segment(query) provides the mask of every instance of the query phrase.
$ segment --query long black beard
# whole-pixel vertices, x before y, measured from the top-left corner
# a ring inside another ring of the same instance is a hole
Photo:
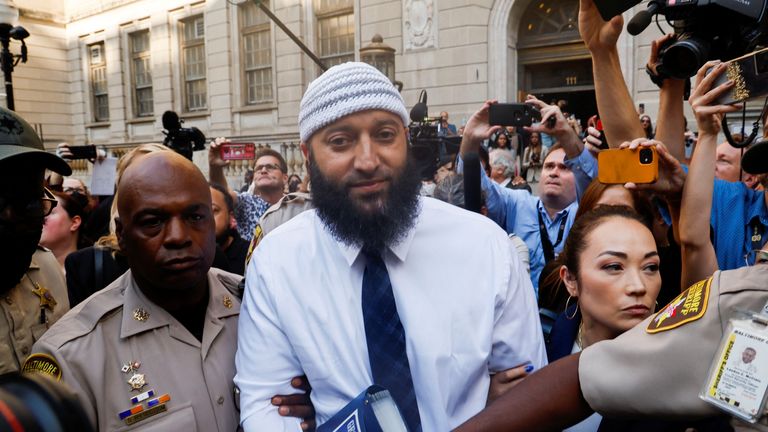
[[[0,227],[0,242],[3,246],[0,249],[0,260],[3,268],[0,272],[0,295],[4,295],[18,284],[29,268],[32,257],[37,247],[42,230],[42,223],[40,230],[26,231],[14,231],[9,227]]]
[[[347,245],[360,246],[366,250],[382,252],[386,246],[394,245],[401,241],[415,224],[419,209],[419,193],[421,182],[418,172],[410,156],[405,167],[398,177],[394,179],[389,190],[385,204],[379,211],[369,214],[362,213],[350,197],[345,186],[336,184],[322,174],[310,150],[309,157],[310,165],[309,169],[313,204],[315,204],[318,215],[335,239]]]

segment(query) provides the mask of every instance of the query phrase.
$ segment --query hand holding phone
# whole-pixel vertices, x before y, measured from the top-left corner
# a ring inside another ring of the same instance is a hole
[[[489,124],[492,126],[512,126],[519,127],[530,126],[535,120],[541,120],[541,114],[538,109],[528,104],[520,103],[498,103],[489,106]]]

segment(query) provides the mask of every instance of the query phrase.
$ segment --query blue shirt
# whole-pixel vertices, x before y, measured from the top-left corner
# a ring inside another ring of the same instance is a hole
[[[261,217],[271,205],[259,196],[246,192],[244,193],[237,193],[238,198],[234,210],[234,214],[237,225],[236,229],[239,235],[245,240],[250,242],[253,238],[255,228]]]
[[[481,180],[482,188],[486,195],[486,204],[489,217],[496,222],[509,233],[514,233],[524,241],[529,248],[531,280],[537,295],[539,278],[545,264],[544,252],[539,227],[539,213],[542,217],[556,256],[562,251],[567,235],[573,224],[578,207],[578,199],[597,173],[597,164],[596,160],[589,151],[585,148],[577,158],[563,161],[574,172],[577,200],[556,214],[554,218],[550,218],[540,198],[524,190],[513,190],[500,186],[494,182],[481,170]],[[564,235],[560,242],[557,241],[560,228],[560,224],[564,224]],[[463,172],[463,162],[460,158],[457,172]]]
[[[768,210],[765,203],[765,192],[751,190],[742,182],[729,182],[716,179],[714,184],[711,217],[711,223],[714,233],[713,242],[720,270],[727,270],[745,266],[745,256],[753,247],[752,238],[753,234],[752,221],[757,221],[762,225],[760,228],[762,237],[758,247],[764,245],[767,233],[765,228],[768,224]]]

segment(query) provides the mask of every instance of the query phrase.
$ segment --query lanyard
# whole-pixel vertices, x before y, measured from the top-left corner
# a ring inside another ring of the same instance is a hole
[[[567,212],[563,214],[558,231],[558,235],[557,240],[554,245],[551,242],[541,212],[537,209],[540,233],[542,245],[544,250],[545,264],[553,260],[554,258],[554,248],[560,244],[564,236],[565,224],[568,214]]]

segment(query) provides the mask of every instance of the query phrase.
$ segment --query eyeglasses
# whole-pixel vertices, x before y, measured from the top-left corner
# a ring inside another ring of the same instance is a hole
[[[745,255],[745,262],[747,266],[750,266],[760,264],[768,264],[768,250],[752,250]]]
[[[52,210],[56,207],[58,202],[50,190],[44,187],[44,197],[36,198],[26,201],[22,199],[8,199],[0,196],[0,214],[3,214],[9,207],[13,212],[13,214],[20,218],[34,218],[45,217],[51,214]]]
[[[63,192],[69,194],[75,193],[75,192],[85,195],[85,189],[81,188],[73,187],[65,187],[67,188],[63,188]]]
[[[263,170],[272,171],[281,169],[280,165],[274,164],[262,164],[260,165],[256,165],[254,169],[256,171],[254,172],[259,172]]]

